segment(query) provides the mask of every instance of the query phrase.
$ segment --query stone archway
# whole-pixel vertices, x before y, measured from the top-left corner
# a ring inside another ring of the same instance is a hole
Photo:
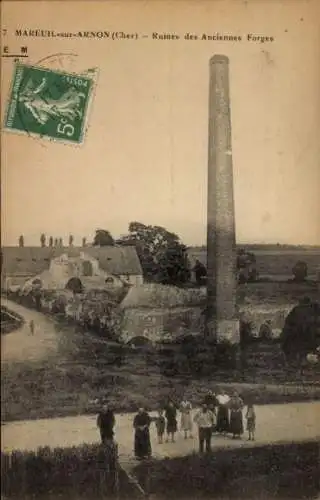
[[[84,287],[81,281],[78,277],[71,277],[67,283],[65,288],[73,292],[74,293],[82,293],[84,289]]]
[[[150,347],[153,345],[151,340],[144,336],[140,335],[141,336],[136,336],[131,338],[127,343],[128,346],[135,348],[143,348]]]

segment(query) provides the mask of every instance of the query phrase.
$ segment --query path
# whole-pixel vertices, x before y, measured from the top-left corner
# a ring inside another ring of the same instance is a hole
[[[245,440],[235,441],[227,437],[213,437],[213,446],[228,447],[254,446],[263,444],[299,441],[320,438],[320,401],[310,403],[295,403],[276,405],[264,405],[256,407],[257,421],[256,441],[252,443]],[[21,449],[36,450],[38,446],[63,447],[80,445],[84,442],[93,443],[99,441],[99,436],[96,426],[96,416],[82,416],[14,422],[3,425],[1,431],[2,448],[6,450]],[[152,424],[151,434],[153,451],[156,457],[171,457],[185,455],[197,449],[197,438],[185,440],[179,432],[175,443],[165,443],[161,445],[157,444],[154,424]],[[116,439],[119,445],[120,459],[125,459],[132,456],[133,433],[132,426],[134,413],[128,414],[117,414]]]
[[[53,322],[40,312],[28,309],[16,303],[1,297],[1,303],[10,310],[18,314],[24,318],[25,322],[20,328],[8,334],[1,337],[1,347],[2,351],[1,358],[1,362],[20,361],[33,361],[46,358],[51,354],[56,352],[58,343],[56,334]],[[29,323],[32,319],[35,324],[35,330],[34,335],[30,335]]]

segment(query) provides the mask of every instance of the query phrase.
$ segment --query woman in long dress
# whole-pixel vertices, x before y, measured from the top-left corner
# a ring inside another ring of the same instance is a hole
[[[237,437],[240,438],[244,431],[243,424],[243,419],[242,410],[244,406],[243,400],[239,396],[236,391],[231,398],[228,404],[230,411],[230,431],[233,435],[233,440]]]
[[[180,406],[181,418],[181,428],[184,432],[184,438],[186,439],[188,438],[188,434],[189,432],[189,437],[192,438],[192,404],[186,399],[185,399],[181,402]]]
[[[217,424],[216,429],[218,433],[224,434],[228,432],[229,430],[229,413],[228,404],[230,400],[230,397],[222,390],[216,397],[218,403],[217,418]]]
[[[149,429],[151,422],[151,418],[147,412],[144,408],[140,408],[137,414],[134,418],[133,426],[135,430],[134,441],[134,449],[135,457],[140,460],[151,456],[151,448],[150,433]]]

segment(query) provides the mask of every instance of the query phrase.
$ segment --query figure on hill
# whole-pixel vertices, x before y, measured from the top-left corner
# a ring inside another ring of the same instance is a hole
[[[252,403],[251,403],[249,404],[248,404],[246,413],[247,427],[246,426],[249,435],[248,440],[254,441],[255,439],[256,416],[254,407]]]
[[[151,418],[148,413],[144,408],[139,408],[138,412],[134,418],[133,425],[135,431],[134,442],[134,453],[136,458],[140,460],[145,458],[149,458],[152,452],[151,448],[150,433],[149,429],[151,422]]]
[[[233,439],[240,438],[243,433],[243,417],[242,412],[244,404],[242,399],[240,397],[237,392],[234,392],[228,404],[230,411],[230,426],[229,430],[233,435]]]
[[[189,433],[189,437],[192,438],[192,404],[185,397],[181,402],[180,406],[181,418],[181,429],[184,433],[184,439],[187,439]]]
[[[114,437],[115,416],[113,411],[109,407],[106,401],[103,405],[102,409],[99,413],[97,419],[97,425],[100,431],[101,440],[102,444],[106,444],[108,441],[112,441]]]
[[[43,232],[40,237],[40,243],[42,248],[44,248],[46,245],[46,236]]]
[[[216,397],[218,403],[217,418],[217,422],[216,431],[221,434],[226,434],[229,430],[229,413],[228,404],[230,400],[230,398],[223,389],[219,391]]]
[[[173,402],[171,401],[170,400],[165,410],[165,415],[167,422],[167,435],[166,442],[170,441],[169,440],[170,435],[171,437],[171,442],[175,442],[175,434],[177,431],[177,410]]]
[[[29,323],[29,327],[30,335],[32,335],[33,337],[35,329],[35,324],[33,319],[31,319],[31,321]]]

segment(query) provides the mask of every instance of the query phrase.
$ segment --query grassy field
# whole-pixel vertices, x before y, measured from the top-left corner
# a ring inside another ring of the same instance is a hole
[[[260,275],[275,277],[288,277],[292,276],[292,269],[296,262],[300,260],[307,263],[309,275],[314,276],[319,272],[320,260],[320,247],[288,247],[264,245],[239,245],[239,247],[255,254],[257,269]],[[192,262],[197,259],[204,263],[206,262],[206,247],[192,247],[188,250],[188,254]]]
[[[165,368],[172,361],[170,356],[161,361],[158,352],[128,349],[117,344],[104,341],[69,325],[56,323],[59,340],[59,348],[56,356],[47,360],[30,363],[4,363],[2,367],[2,421],[81,414],[97,410],[90,402],[98,398],[106,397],[117,411],[134,411],[140,405],[154,410],[158,405],[169,397],[179,400],[184,393],[196,404],[200,402],[206,391],[220,385],[231,391],[235,389],[239,390],[245,400],[251,400],[257,403],[269,403],[320,399],[320,373],[314,368],[310,368],[302,375],[296,370],[290,373],[284,370],[278,345],[253,347],[246,357],[252,360],[244,371],[211,367],[210,373],[181,371],[175,373]],[[260,354],[260,359],[257,364],[256,348]]]
[[[279,498],[316,498],[319,491],[319,450],[317,441],[299,444],[266,446],[252,450],[248,449],[219,450],[215,449],[214,453],[205,456],[193,455],[155,462],[150,465],[141,464],[136,467],[135,474],[151,494],[155,493],[158,500],[177,498],[188,500],[199,498],[212,499],[259,499],[267,500]]]

